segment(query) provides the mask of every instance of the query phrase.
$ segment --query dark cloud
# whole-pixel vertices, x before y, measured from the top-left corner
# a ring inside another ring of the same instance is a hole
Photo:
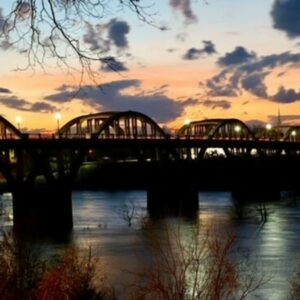
[[[205,106],[210,108],[215,109],[217,108],[225,110],[231,108],[231,103],[229,101],[225,100],[203,100],[205,101],[201,101],[200,103]]]
[[[286,89],[285,87],[281,86],[276,94],[271,97],[272,100],[276,102],[285,103],[291,103],[300,100],[300,92],[298,92],[293,89]]]
[[[99,51],[105,53],[111,50],[113,45],[119,52],[129,47],[127,36],[130,31],[130,25],[125,21],[119,20],[115,18],[109,21],[108,23],[102,24],[93,25],[89,23],[86,23],[86,31],[83,37],[85,43],[87,43],[92,51]]]
[[[241,85],[245,90],[258,97],[263,98],[267,98],[267,88],[264,82],[265,77],[269,74],[269,72],[266,72],[262,73],[258,73],[250,74],[249,76],[245,76],[241,81]]]
[[[117,48],[124,48],[128,47],[128,43],[127,36],[130,30],[130,28],[129,24],[125,21],[121,21],[116,19],[112,19],[108,24],[108,35],[110,39],[114,44]]]
[[[220,57],[218,61],[218,64],[222,66],[227,66],[241,64],[246,62],[256,57],[256,54],[253,52],[249,52],[243,47],[239,46],[235,48],[234,51],[226,53],[224,57]]]
[[[0,87],[0,93],[12,94],[11,93],[11,91],[9,89]]]
[[[295,38],[300,36],[300,0],[275,0],[271,11],[271,15],[273,20],[273,27],[279,30],[283,31],[291,38]]]
[[[205,53],[210,55],[213,54],[217,53],[217,51],[216,51],[214,43],[210,41],[206,40],[203,41],[204,46],[202,50]]]
[[[0,8],[0,31],[1,33],[5,32],[5,28],[6,24],[5,19],[3,14],[3,10],[4,9]]]
[[[11,108],[21,110],[26,110],[26,106],[29,104],[26,100],[19,98],[15,96],[10,96],[4,97],[6,96],[1,96],[0,99],[0,103],[5,106],[9,108]]]
[[[101,26],[94,26],[90,23],[86,23],[86,31],[83,37],[84,42],[90,45],[90,49],[93,51],[108,52],[110,49],[110,42],[109,40],[102,37],[104,33],[104,28]]]
[[[236,97],[240,95],[245,91],[257,97],[270,100],[274,102],[287,103],[295,102],[300,100],[300,92],[293,89],[286,89],[285,87],[281,87],[275,95],[269,95],[265,81],[267,76],[277,67],[300,67],[300,53],[293,53],[287,52],[259,57],[253,52],[250,52],[241,47],[243,51],[235,51],[240,47],[238,47],[232,52],[227,54],[217,62],[224,67],[218,74],[206,81],[207,94],[211,97]],[[231,56],[232,53],[245,53],[242,55],[237,55],[238,59],[234,58],[235,55]]]
[[[184,101],[176,101],[170,98],[160,91],[166,87],[160,87],[159,91],[139,93],[134,92],[140,88],[141,84],[141,80],[121,80],[97,86],[88,85],[82,87],[83,89],[77,93],[76,98],[82,100],[82,102],[91,106],[94,110],[103,111],[117,111],[132,110],[141,112],[153,118],[158,122],[162,123],[172,121],[181,115],[187,106],[195,105],[199,102],[194,99],[188,99]],[[65,91],[61,91],[55,94],[46,96],[45,99],[56,103],[63,103],[70,102],[74,94],[74,90],[66,87]],[[127,88],[131,90],[131,94],[126,93]]]
[[[50,104],[45,102],[36,102],[30,105],[29,110],[35,112],[39,112],[43,113],[52,112],[56,110],[57,110],[57,108]]]
[[[213,77],[206,82],[206,86],[208,89],[208,94],[209,96],[218,97],[235,97],[239,95],[240,93],[238,86],[238,84],[235,79],[236,77],[234,73],[230,78],[228,75],[229,71],[226,69]]]
[[[20,111],[41,112],[43,113],[48,112],[53,112],[56,108],[52,105],[44,102],[40,102],[32,103],[25,100],[14,95],[6,96],[2,95],[1,97],[0,95],[0,104],[12,109],[15,109]]]
[[[101,66],[101,70],[107,72],[116,71],[114,72],[128,71],[127,67],[121,62],[117,60],[114,57],[110,56],[109,56],[102,59],[103,63]]]
[[[13,44],[9,42],[8,38],[7,37],[3,37],[5,38],[0,42],[0,47],[2,50],[6,50],[14,48]]]
[[[193,60],[198,59],[202,56],[206,54],[207,55],[211,55],[216,53],[215,45],[210,41],[203,41],[204,47],[202,48],[196,49],[198,48],[192,48],[188,49],[186,53],[184,54],[183,59],[188,60]]]
[[[200,49],[193,48],[189,48],[191,49],[188,49],[186,53],[184,54],[183,59],[188,60],[193,60],[198,59],[201,55],[202,54]]]
[[[171,7],[180,12],[185,18],[188,23],[195,22],[197,21],[197,17],[196,16],[192,10],[191,5],[191,0],[170,0],[170,3]]]

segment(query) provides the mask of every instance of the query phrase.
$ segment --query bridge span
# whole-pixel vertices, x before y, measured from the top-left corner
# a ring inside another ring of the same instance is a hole
[[[130,112],[109,112],[80,116],[68,122],[49,138],[41,134],[34,136],[20,132],[12,123],[0,116],[0,172],[8,190],[13,194],[13,210],[15,228],[34,227],[59,230],[72,228],[72,208],[71,195],[73,187],[110,189],[141,188],[148,190],[148,206],[150,211],[161,210],[162,206],[188,208],[198,206],[197,192],[201,189],[222,189],[244,191],[263,191],[267,194],[281,189],[296,190],[299,186],[297,174],[300,168],[300,127],[296,126],[265,133],[259,137],[249,127],[238,119],[214,119],[192,122],[184,126],[174,135],[169,135],[156,123],[150,118],[142,113],[129,111]],[[92,164],[97,171],[86,182],[80,177],[84,166]]]

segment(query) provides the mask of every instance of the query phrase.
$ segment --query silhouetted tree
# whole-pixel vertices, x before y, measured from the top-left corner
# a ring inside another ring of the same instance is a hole
[[[68,71],[80,71],[82,76],[88,75],[94,82],[100,69],[98,63],[104,64],[114,70],[118,71],[112,58],[106,55],[99,49],[88,47],[83,38],[85,28],[91,24],[94,25],[108,15],[115,15],[121,11],[127,9],[132,11],[136,14],[138,18],[147,23],[152,23],[151,16],[149,9],[143,0],[115,0],[111,1],[105,0],[13,0],[8,13],[0,8],[0,45],[2,49],[14,48],[27,56],[28,63],[23,69],[34,68],[38,66],[45,70],[46,60],[55,59],[58,65]],[[75,69],[75,61],[79,62],[79,69]]]

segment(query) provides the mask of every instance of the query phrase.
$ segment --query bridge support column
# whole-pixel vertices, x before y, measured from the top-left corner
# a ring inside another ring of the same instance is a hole
[[[35,233],[65,233],[71,230],[73,225],[72,210],[72,201],[71,188],[57,183],[43,187],[34,187],[23,184],[18,185],[12,192],[13,198],[13,213],[14,229],[17,231],[27,231]]]
[[[160,184],[154,185],[148,188],[147,193],[147,205],[150,216],[155,217],[159,217],[167,215],[184,216],[190,216],[188,217],[196,216],[199,208],[198,197],[198,192],[195,188],[188,185],[180,185],[175,183],[173,184]]]
[[[251,188],[249,187],[243,187],[245,188],[235,189],[232,192],[232,194],[233,200],[241,203],[254,202],[259,202],[278,201],[280,198],[280,190],[275,187],[267,189],[262,187]]]

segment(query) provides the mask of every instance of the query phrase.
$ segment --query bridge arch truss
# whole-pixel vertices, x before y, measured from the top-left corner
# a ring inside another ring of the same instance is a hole
[[[22,134],[21,133],[14,125],[4,118],[5,117],[0,116],[0,139],[17,139],[21,138]]]
[[[179,131],[178,134],[181,137],[191,138],[210,139],[223,139],[227,140],[238,139],[255,139],[254,135],[248,126],[239,119],[205,119],[207,120],[195,121],[183,126]]]
[[[239,119],[206,119],[199,121],[195,121],[185,125],[178,131],[178,136],[181,138],[192,139],[215,140],[226,140],[230,141],[237,140],[255,140],[255,136],[248,126]],[[233,156],[249,154],[250,155],[253,149],[249,149],[233,147],[225,147],[218,149],[212,149],[204,147],[200,149],[193,149],[190,156],[198,158],[202,158],[206,156]]]
[[[81,116],[73,119],[67,123],[59,130],[59,134],[63,137],[67,138],[70,137],[81,137],[88,136],[96,138],[123,138],[127,139],[142,138],[166,138],[166,135],[159,125],[149,117],[139,112],[131,111],[127,111],[125,112],[104,112],[86,115]]]

